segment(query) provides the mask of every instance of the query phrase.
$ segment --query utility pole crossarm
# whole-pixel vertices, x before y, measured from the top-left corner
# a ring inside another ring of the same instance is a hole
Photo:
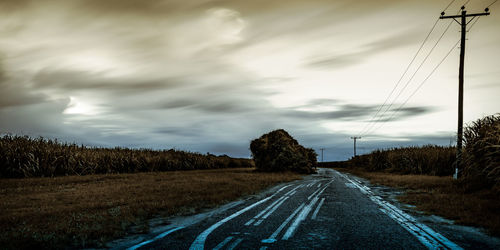
[[[483,16],[490,15],[489,11],[484,13],[467,14],[466,13],[465,17],[472,17]],[[454,15],[452,16],[441,16],[438,18],[443,19],[448,19],[453,18],[453,19],[457,18],[461,18],[463,16],[461,15]]]

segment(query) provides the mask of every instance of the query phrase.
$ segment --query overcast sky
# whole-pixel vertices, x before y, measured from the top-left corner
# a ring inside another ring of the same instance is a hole
[[[459,49],[453,47],[460,37],[459,25],[454,22],[416,75],[409,81],[416,69],[452,20],[440,20],[414,64],[393,93],[394,98],[408,82],[407,87],[396,100],[389,99],[373,127],[370,122],[402,75],[408,64],[442,11],[451,0],[366,0],[282,1],[260,0],[244,1],[176,0],[1,0],[0,5],[0,132],[52,138],[94,146],[166,149],[173,148],[204,153],[225,154],[241,157],[250,157],[249,142],[264,133],[280,128],[287,130],[304,145],[316,149],[325,148],[325,160],[343,160],[352,156],[352,136],[362,134],[358,151],[364,153],[379,148],[407,145],[439,144],[446,145],[453,144],[456,129]],[[490,7],[492,15],[480,18],[467,35],[464,119],[466,123],[481,117],[499,112],[500,102],[500,2]],[[472,0],[467,5],[468,12],[482,12],[493,0]],[[405,103],[408,98],[451,49],[451,54],[415,94]],[[447,14],[456,14],[463,2],[457,0],[447,9]]]

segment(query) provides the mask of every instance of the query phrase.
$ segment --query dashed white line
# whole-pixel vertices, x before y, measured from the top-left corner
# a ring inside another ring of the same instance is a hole
[[[233,250],[237,246],[243,241],[243,238],[239,238],[237,239],[230,245],[229,245],[227,249],[229,250]]]
[[[285,233],[282,238],[282,240],[286,240],[290,238],[303,220],[305,220],[308,215],[319,198],[318,198],[333,180],[329,182],[321,189],[321,191],[316,194],[311,202],[303,208],[299,215],[298,215],[294,221],[289,227]]]
[[[317,189],[317,190],[310,195],[309,195],[307,199],[309,200],[314,196],[316,196],[314,195],[322,189],[320,188]]]
[[[311,218],[311,219],[315,220],[320,209],[323,204],[324,201],[325,199],[326,198],[322,198],[320,202],[314,212]]]
[[[288,197],[286,197],[282,200],[267,213],[263,216],[262,217],[261,219],[254,224],[254,226],[258,226],[259,225],[268,217],[278,208],[282,205],[284,201],[288,199]]]
[[[214,250],[218,250],[223,248],[226,244],[230,242],[233,238],[234,237],[230,236],[228,237],[221,242],[214,248],[212,249]]]
[[[292,189],[286,193],[281,197],[275,201],[258,214],[244,224],[245,226],[249,226],[265,213],[270,209],[272,208],[283,199],[287,198],[292,195],[295,194],[296,190],[297,189],[301,187],[303,185],[298,185],[298,186]],[[254,225],[257,226],[258,224]],[[280,190],[282,190],[281,188]]]
[[[251,225],[254,221],[260,217],[270,209],[283,199],[286,197],[284,196],[281,197],[272,203],[258,214],[243,225],[247,226]]]
[[[283,229],[293,218],[305,205],[304,203],[303,203],[277,228],[270,237],[261,241],[263,243],[274,243],[276,240],[276,238],[278,235]]]
[[[127,249],[128,250],[134,250],[145,245],[162,238],[166,236],[171,233],[181,229],[185,227],[180,226],[169,230],[161,234],[160,234],[154,238],[153,239],[142,242]]]
[[[290,238],[303,220],[305,220],[305,219],[312,208],[317,201],[318,199],[316,196],[311,202],[311,203],[305,206],[293,222],[289,227],[285,233],[282,238],[282,240],[286,240]]]
[[[259,201],[252,204],[238,211],[214,224],[198,235],[194,241],[191,245],[189,249],[192,250],[203,250],[204,248],[205,242],[208,236],[211,233],[220,226],[227,222],[228,221],[257,206],[271,199],[286,187],[282,187],[281,189],[276,192],[272,195]],[[300,184],[297,188],[301,186]]]

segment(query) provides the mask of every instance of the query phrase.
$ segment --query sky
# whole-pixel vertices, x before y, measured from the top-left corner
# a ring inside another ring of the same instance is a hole
[[[456,135],[459,50],[455,43],[460,39],[459,25],[450,19],[436,21],[450,0],[357,0],[286,0],[281,1],[261,0],[244,1],[178,0],[1,0],[0,5],[0,133],[37,136],[91,146],[166,149],[172,148],[203,153],[225,154],[236,157],[250,157],[249,142],[265,133],[282,127],[303,145],[318,150],[324,148],[324,161],[352,158],[353,136],[360,136],[357,153],[367,153],[374,149],[424,144],[454,145]],[[469,123],[479,118],[500,112],[500,74],[500,2],[490,6],[491,15],[479,19],[467,34],[465,76],[464,123]],[[494,0],[470,0],[466,6],[467,13],[482,12]],[[447,15],[456,14],[465,1],[456,0],[446,10]],[[403,74],[435,22],[436,26],[407,72]],[[430,74],[444,57],[443,63]]]

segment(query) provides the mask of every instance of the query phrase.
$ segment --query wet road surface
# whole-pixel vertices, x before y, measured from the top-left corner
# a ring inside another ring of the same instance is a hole
[[[185,227],[173,227],[152,239],[133,246],[131,249],[284,249],[461,249],[459,246],[378,196],[367,187],[357,180],[331,169],[320,169],[317,174],[305,179],[285,184],[263,197],[249,199],[234,207],[223,212],[209,217],[198,223]]]

